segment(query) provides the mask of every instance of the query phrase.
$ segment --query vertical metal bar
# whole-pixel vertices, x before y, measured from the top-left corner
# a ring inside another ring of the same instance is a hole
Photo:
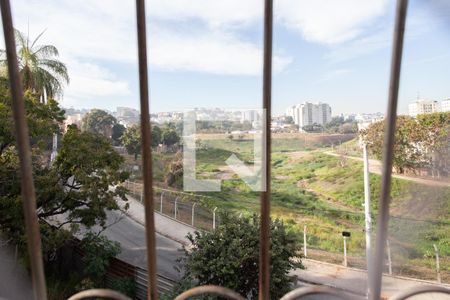
[[[375,300],[380,299],[381,289],[384,253],[387,236],[389,217],[390,193],[392,166],[392,159],[394,152],[395,132],[397,113],[397,107],[403,45],[408,0],[397,0],[395,24],[390,76],[389,97],[385,126],[385,134],[383,154],[383,162],[380,197],[377,226],[377,231],[373,270],[373,275],[369,283],[372,294],[368,295],[368,299]]]
[[[139,67],[140,106],[141,120],[141,137],[143,165],[144,193],[146,232],[147,252],[148,274],[148,299],[157,300],[158,298],[156,272],[156,248],[155,233],[154,212],[152,166],[151,139],[151,132],[149,106],[148,76],[147,59],[146,30],[146,25],[145,0],[136,0],[137,25],[138,45]]]
[[[262,181],[265,188],[261,193],[260,197],[261,205],[260,248],[259,273],[259,300],[268,300],[270,293],[270,220],[271,164],[271,91],[272,69],[272,56],[273,12],[273,0],[265,0],[264,13],[264,42],[263,65],[263,106],[265,118],[265,123],[263,126],[262,134],[265,139],[265,149],[262,149],[262,154],[263,174],[264,178]]]
[[[13,24],[11,12],[11,8],[9,0],[1,0],[0,3],[8,66],[8,70],[12,96],[12,105],[18,150],[20,160],[21,192],[25,221],[25,226],[27,238],[28,250],[30,258],[32,281],[35,299],[42,300],[47,299],[47,295],[43,263],[41,248],[41,242],[38,219],[36,209],[36,204],[35,189],[33,180],[30,143],[23,96],[23,91],[18,66]]]

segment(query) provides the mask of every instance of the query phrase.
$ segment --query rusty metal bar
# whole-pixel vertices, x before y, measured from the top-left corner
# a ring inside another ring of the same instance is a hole
[[[260,196],[261,208],[260,243],[259,274],[259,300],[268,300],[270,293],[270,220],[271,166],[271,93],[272,67],[272,56],[273,12],[273,0],[265,0],[264,13],[264,42],[263,65],[263,115],[265,115],[265,121],[262,132],[265,143],[263,143],[262,156],[262,176],[264,177],[262,181],[263,189]]]
[[[76,294],[67,299],[69,300],[73,300],[90,299],[99,297],[102,298],[116,300],[131,300],[131,299],[118,292],[112,290],[106,289],[91,289],[89,290],[83,291]]]
[[[222,297],[226,299],[237,300],[246,300],[241,295],[234,291],[224,287],[212,285],[203,285],[205,286],[200,286],[192,288],[184,292],[176,297],[175,300],[184,300],[189,299],[193,297],[205,295],[211,295]]]
[[[385,248],[387,236],[389,217],[390,193],[392,166],[394,152],[395,134],[397,113],[398,93],[399,87],[403,46],[406,16],[408,0],[397,0],[393,45],[391,63],[390,78],[389,95],[387,112],[385,124],[385,131],[383,155],[383,163],[381,183],[380,199],[377,224],[377,232],[375,250],[375,254],[373,258],[373,273],[368,283],[370,294],[367,299],[376,300],[380,299],[382,284],[382,277]]]
[[[145,0],[136,0],[137,25],[138,41],[139,71],[140,102],[141,120],[141,138],[143,163],[144,195],[145,211],[146,233],[147,250],[148,278],[149,285],[148,288],[148,299],[154,300],[158,299],[156,271],[156,251],[155,228],[154,218],[153,187],[152,161],[151,144],[151,132],[149,106],[148,73],[147,60],[146,29],[146,25]]]
[[[405,291],[403,291],[389,298],[389,300],[403,300],[417,295],[431,293],[437,293],[450,295],[450,289],[440,286],[434,286],[428,285],[430,286],[417,286],[412,288]]]
[[[43,263],[41,248],[41,242],[38,219],[36,209],[36,203],[35,190],[32,171],[31,153],[25,107],[24,108],[23,90],[19,72],[14,33],[13,20],[12,22],[11,8],[9,0],[1,0],[0,4],[8,65],[8,70],[12,96],[12,105],[18,150],[20,161],[21,187],[21,191],[25,221],[28,249],[30,260],[32,281],[35,299],[42,300],[47,299],[47,295]]]

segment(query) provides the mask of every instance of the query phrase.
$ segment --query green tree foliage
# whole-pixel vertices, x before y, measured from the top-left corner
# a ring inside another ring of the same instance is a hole
[[[59,133],[58,124],[62,121],[64,112],[60,109],[57,103],[50,99],[47,104],[39,102],[37,94],[27,92],[25,98],[32,151],[33,172],[36,188],[38,215],[43,221],[49,217],[64,214],[63,223],[80,224],[90,226],[97,224],[104,225],[105,215],[105,209],[117,209],[116,196],[125,200],[125,188],[119,187],[113,189],[109,187],[117,185],[125,180],[128,174],[120,170],[124,159],[115,152],[108,140],[92,133],[81,132],[74,126],[70,127],[62,139],[58,155],[52,165],[48,165],[46,146],[43,141],[50,139],[53,133]],[[9,91],[3,78],[0,82],[0,113],[2,117],[0,123],[1,140],[0,165],[0,223],[3,231],[9,235],[19,240],[24,231],[24,225],[22,211],[22,202],[20,191],[19,162],[14,135],[14,127],[10,103]]]
[[[39,100],[43,100],[45,94],[49,99],[61,94],[63,85],[69,83],[69,77],[65,64],[56,59],[59,55],[57,48],[52,45],[38,45],[39,40],[43,35],[45,31],[41,32],[34,40],[30,40],[30,37],[15,29],[15,33],[17,48],[17,53],[19,64],[20,73],[22,78],[24,89],[29,90],[37,95]],[[4,66],[6,66],[5,50],[1,53],[3,57],[2,61]]]
[[[428,155],[428,164],[431,166],[432,170],[436,172],[438,177],[443,176],[450,176],[450,112],[443,112],[439,113],[419,115],[417,119],[418,124],[421,129],[419,134],[420,134],[421,143],[430,155]]]
[[[50,194],[46,193],[40,197],[42,204],[43,212],[38,215],[44,217],[67,212],[67,222],[72,221],[81,223],[87,226],[98,224],[103,226],[106,218],[105,210],[115,210],[119,208],[116,200],[117,196],[126,202],[125,189],[119,185],[128,178],[128,173],[121,170],[124,159],[113,148],[108,139],[88,132],[80,132],[76,127],[71,127],[63,137],[59,151],[54,163],[43,179],[47,183],[53,181],[57,187]]]
[[[166,186],[174,187],[178,188],[182,188],[183,182],[182,183],[183,175],[183,157],[182,152],[178,151],[168,165],[166,170],[165,171],[165,182]]]
[[[319,132],[323,132],[324,130],[323,126],[318,124],[313,124],[311,125],[306,125],[302,127],[302,129],[303,131],[312,133]]]
[[[153,126],[152,127],[151,135],[152,143],[152,147],[156,147],[160,144],[161,144],[162,135],[162,131],[161,128],[155,125]]]
[[[180,138],[176,131],[176,130],[167,127],[162,130],[161,140],[164,145],[168,146],[172,146],[179,142],[180,140]]]
[[[83,264],[83,271],[85,275],[90,278],[95,282],[101,281],[106,273],[109,265],[110,260],[115,257],[120,253],[120,244],[117,242],[113,242],[109,240],[104,236],[99,235],[89,232],[84,237],[81,242],[81,248],[83,251],[84,255],[82,260]]]
[[[259,238],[259,218],[255,216],[251,218],[239,218],[229,214],[222,215],[220,226],[214,232],[196,232],[188,237],[192,245],[189,250],[185,250],[185,256],[180,260],[185,273],[180,287],[185,288],[191,285],[203,285],[212,284],[227,287],[246,297],[256,300],[258,292],[258,272],[260,243]],[[289,275],[289,271],[302,266],[299,261],[293,261],[299,246],[295,236],[287,231],[283,223],[279,220],[273,220],[271,224],[270,236],[271,244],[271,267],[270,271],[271,279],[270,294],[272,299],[277,299],[290,290],[293,279]]]
[[[141,152],[141,136],[140,125],[133,125],[135,126],[128,127],[123,135],[121,139],[122,143],[126,149],[128,154],[133,155],[136,161],[138,156]]]
[[[120,145],[121,143],[121,138],[123,135],[126,129],[122,124],[117,123],[113,125],[112,129],[112,133],[111,137],[114,145]]]
[[[117,120],[110,114],[103,110],[93,109],[83,117],[82,122],[82,130],[102,135],[108,138],[112,137],[112,130],[113,126],[117,123]]]
[[[141,129],[139,124],[132,126],[127,128],[121,139],[122,144],[124,145],[126,149],[128,154],[133,155],[136,161],[138,156],[141,152]],[[161,135],[162,135],[160,127],[153,125],[152,128],[151,133],[152,147],[157,147],[161,142]]]
[[[449,143],[450,127],[450,113],[439,113],[419,115],[416,119],[408,116],[398,116],[395,135],[395,140],[393,162],[394,167],[399,173],[403,173],[405,169],[416,170],[422,167],[429,167],[436,170],[441,174],[449,174],[449,169],[448,162],[450,147]],[[370,150],[378,159],[382,158],[383,145],[384,141],[384,122],[380,121],[372,124],[366,129],[361,131],[361,136],[368,145]]]
[[[354,121],[346,119],[341,116],[337,116],[332,118],[330,122],[325,125],[325,128],[327,132],[332,133],[339,133],[344,134],[357,133],[358,129],[357,127],[357,123]]]

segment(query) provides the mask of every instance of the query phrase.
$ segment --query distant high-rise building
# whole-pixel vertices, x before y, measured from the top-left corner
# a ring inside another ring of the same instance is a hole
[[[241,119],[241,123],[248,122],[252,123],[261,119],[261,117],[258,111],[259,110],[246,110],[242,111]]]
[[[286,116],[291,116],[293,119],[295,124],[298,125],[301,131],[304,126],[316,124],[320,125],[324,125],[331,121],[331,108],[328,104],[319,102],[320,103],[316,103],[305,102],[288,108],[286,112]]]
[[[441,103],[441,111],[444,112],[450,112],[450,97],[449,99],[443,100]]]
[[[425,114],[437,112],[441,111],[439,102],[434,100],[429,100],[421,99],[409,104],[408,108],[410,116],[414,117],[421,114]]]

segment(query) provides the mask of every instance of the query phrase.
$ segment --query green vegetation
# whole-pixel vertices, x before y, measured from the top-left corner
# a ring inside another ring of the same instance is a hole
[[[117,121],[112,115],[107,112],[103,110],[93,109],[83,117],[82,122],[82,130],[97,134],[102,135],[108,138],[112,137],[112,130]]]
[[[177,289],[177,294],[193,286],[213,284],[229,288],[250,299],[258,299],[258,272],[260,243],[259,238],[260,222],[258,217],[254,215],[250,218],[244,217],[240,218],[231,214],[223,214],[221,220],[221,225],[213,232],[202,231],[188,236],[192,246],[185,250],[185,255],[181,260],[184,273],[182,281]],[[277,299],[289,291],[294,280],[288,273],[293,270],[302,266],[299,260],[294,261],[298,247],[298,242],[296,236],[288,231],[281,220],[273,220],[270,229],[271,245],[271,270],[270,274],[271,278],[270,295],[272,299]]]
[[[340,152],[345,150],[360,158],[362,154],[356,140],[350,140],[344,135],[342,141],[319,135],[311,135],[288,138],[282,134],[273,138],[272,169],[272,216],[283,220],[288,229],[299,236],[303,235],[303,226],[308,225],[308,243],[312,249],[319,249],[327,251],[320,258],[340,263],[342,258],[342,242],[341,231],[346,230],[353,232],[349,242],[349,255],[360,258],[352,264],[364,268],[364,254],[365,248],[363,204],[364,195],[362,162],[339,155],[333,156],[326,153],[332,145]],[[450,188],[429,186],[399,179],[393,178],[391,191],[392,201],[391,207],[390,238],[394,261],[402,269],[393,269],[401,274],[430,279],[434,278],[433,268],[432,245],[435,242],[441,251],[443,272],[450,272],[450,253],[449,240]],[[249,216],[259,212],[259,193],[251,191],[243,181],[226,167],[225,161],[232,153],[246,163],[251,164],[253,157],[253,141],[246,137],[240,140],[214,135],[201,135],[197,143],[197,178],[222,178],[222,191],[218,193],[197,193],[208,197],[199,197],[194,200],[210,208],[219,207],[219,211],[232,211]],[[167,167],[176,161],[181,173],[182,167],[180,154],[156,154],[159,168],[154,170],[158,178],[163,178],[168,171]],[[380,182],[380,175],[370,174],[373,219],[376,224]],[[180,179],[172,188],[182,189],[182,183]],[[158,185],[163,186],[168,182],[160,181]]]
[[[450,135],[450,112],[442,112],[440,113],[426,114],[420,115],[416,118],[405,116],[401,116],[397,117],[395,140],[393,159],[393,165],[399,173],[403,173],[408,169],[415,172],[422,168],[427,168],[439,177],[448,177],[450,174],[450,149],[449,145]],[[372,124],[367,129],[362,131],[362,137],[367,143],[369,148],[378,159],[382,158],[383,145],[384,139],[384,122],[380,121]]]
[[[46,97],[50,98],[54,98],[62,93],[63,85],[69,83],[69,77],[65,64],[56,59],[59,55],[57,48],[52,45],[42,45],[38,44],[39,39],[41,38],[45,31],[41,32],[34,40],[30,40],[29,36],[15,29],[15,33],[17,48],[17,55],[22,82],[24,89],[35,94],[38,100],[42,102],[46,102]],[[1,52],[2,57],[1,62],[6,68],[6,53],[3,49]]]
[[[121,185],[128,177],[128,173],[122,170],[124,159],[112,148],[112,141],[103,136],[111,136],[111,130],[114,119],[106,114],[96,114],[102,118],[92,118],[94,122],[85,122],[89,125],[83,133],[74,125],[69,126],[65,135],[60,130],[64,116],[64,112],[52,97],[61,93],[63,84],[68,82],[67,70],[64,64],[52,58],[58,55],[56,47],[48,45],[40,46],[36,44],[40,36],[32,42],[20,32],[16,32],[20,70],[24,88],[24,97],[31,149],[32,168],[34,183],[36,187],[37,216],[39,222],[43,256],[49,287],[49,299],[66,299],[76,291],[76,284],[81,289],[94,286],[101,287],[105,284],[102,280],[110,258],[118,254],[120,246],[105,239],[88,233],[82,241],[82,247],[86,254],[83,261],[85,273],[79,271],[79,267],[74,260],[73,249],[76,242],[73,235],[79,231],[79,225],[83,225],[88,229],[95,225],[105,228],[106,211],[119,209],[116,199],[120,198],[126,201],[125,190]],[[26,266],[30,265],[27,253],[26,236],[22,202],[29,199],[22,199],[19,157],[14,132],[14,120],[11,107],[11,93],[8,79],[1,74],[0,79],[0,229],[7,239],[18,246],[19,253]],[[52,135],[62,135],[59,151],[54,161],[50,161]]]

